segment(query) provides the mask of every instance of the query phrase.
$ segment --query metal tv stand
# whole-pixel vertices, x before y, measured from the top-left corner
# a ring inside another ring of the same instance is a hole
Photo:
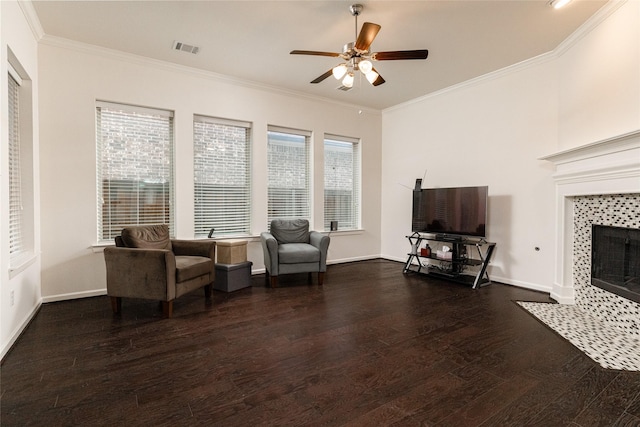
[[[472,289],[476,289],[480,287],[491,283],[487,269],[495,248],[496,244],[480,238],[441,234],[431,234],[415,232],[407,237],[412,247],[402,273],[416,272],[436,276],[460,283],[471,285]],[[429,243],[431,254],[421,254],[421,250],[425,243]],[[447,254],[440,249],[445,246],[450,248]],[[477,257],[470,256],[475,246]]]

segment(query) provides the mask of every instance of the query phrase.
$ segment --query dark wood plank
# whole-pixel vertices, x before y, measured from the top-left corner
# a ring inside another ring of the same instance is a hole
[[[557,399],[552,402],[530,422],[534,425],[546,426],[555,424],[560,425],[567,424],[573,420],[598,397],[598,396],[615,378],[618,375],[616,371],[605,370],[595,366],[574,383],[569,386],[561,399]]]
[[[475,291],[465,286],[414,274],[402,274],[403,264],[382,259],[329,266],[322,287],[308,283],[307,274],[281,276],[274,290],[264,276],[253,276],[252,287],[231,293],[215,292],[207,302],[198,291],[174,300],[172,318],[164,320],[156,302],[125,298],[120,316],[114,316],[108,296],[45,304],[2,362],[0,413],[3,425],[327,425],[437,425],[474,426],[533,425],[636,425],[640,417],[639,373],[605,370],[515,304],[515,300],[549,302],[548,295],[495,283]]]
[[[635,411],[634,404],[638,404],[638,399],[640,399],[640,372],[635,375],[617,375],[606,388],[600,392],[596,399],[593,399],[587,407],[573,420],[580,425],[591,426],[632,425],[640,425],[640,421],[636,424],[631,423],[632,419],[640,420],[639,418],[626,411]]]

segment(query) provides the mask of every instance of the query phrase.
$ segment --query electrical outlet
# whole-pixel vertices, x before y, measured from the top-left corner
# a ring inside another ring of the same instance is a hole
[[[10,295],[10,305],[13,306],[14,306],[15,298],[14,294],[14,290],[11,290]]]

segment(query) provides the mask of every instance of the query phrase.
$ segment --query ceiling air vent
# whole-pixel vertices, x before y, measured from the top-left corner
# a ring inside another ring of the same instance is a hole
[[[199,53],[200,47],[178,41],[174,41],[173,45],[173,49],[179,51],[195,54]]]
[[[345,91],[349,91],[354,87],[347,87],[343,85],[337,88],[337,90],[343,91],[347,92]]]

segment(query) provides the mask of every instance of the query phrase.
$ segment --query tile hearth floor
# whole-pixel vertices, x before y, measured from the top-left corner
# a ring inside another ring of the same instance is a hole
[[[605,368],[612,369],[634,371],[640,371],[640,337],[610,326],[601,320],[584,311],[576,305],[528,302],[518,302],[518,304],[547,326],[566,339],[592,359]]]

